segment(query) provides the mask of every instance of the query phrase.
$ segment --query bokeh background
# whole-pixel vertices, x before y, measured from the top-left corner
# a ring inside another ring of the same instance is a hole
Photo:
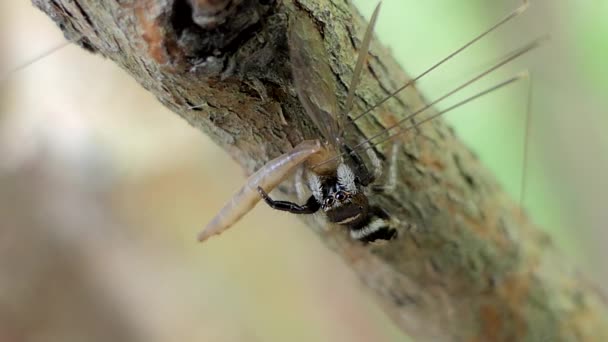
[[[215,144],[166,109],[114,64],[70,45],[0,80],[0,341],[402,341],[405,337],[390,322],[340,259],[324,248],[315,235],[295,218],[259,206],[227,234],[202,246],[194,240],[197,232],[244,181],[243,172]],[[608,241],[606,204],[608,159],[607,121],[608,61],[608,1],[536,1],[526,14],[418,83],[430,101],[535,37],[551,33],[551,42],[489,78],[487,85],[528,68],[533,73],[533,100],[524,204],[533,219],[554,238],[557,245],[588,276],[605,289],[608,273],[604,261],[608,254],[604,248]],[[415,76],[519,5],[516,1],[385,0],[376,30],[381,40],[389,45],[408,73]],[[447,118],[516,199],[520,197],[524,128],[528,83],[522,82],[448,114]],[[63,37],[51,21],[26,1],[0,2],[0,75],[62,43]],[[376,2],[357,0],[362,12],[368,17]],[[441,106],[458,101],[456,97]]]

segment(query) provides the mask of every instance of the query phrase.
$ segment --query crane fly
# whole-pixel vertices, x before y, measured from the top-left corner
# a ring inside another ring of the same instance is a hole
[[[389,214],[380,207],[369,203],[368,194],[374,190],[371,186],[381,175],[382,165],[372,148],[398,135],[402,134],[451,110],[491,92],[527,77],[526,73],[519,74],[495,85],[409,127],[403,127],[404,123],[417,116],[435,104],[449,97],[492,72],[538,46],[544,39],[538,39],[512,52],[496,64],[393,125],[354,146],[347,144],[344,138],[344,129],[347,124],[351,124],[394,96],[437,67],[497,28],[523,12],[529,6],[526,1],[521,6],[490,28],[364,112],[348,122],[350,110],[352,109],[356,88],[361,78],[373,32],[380,8],[380,3],[376,6],[364,35],[344,106],[341,111],[337,107],[335,78],[328,64],[328,58],[317,30],[311,20],[305,16],[292,18],[289,24],[288,38],[293,80],[297,95],[308,117],[314,122],[322,138],[303,141],[292,150],[270,161],[248,179],[239,192],[232,198],[199,235],[199,240],[204,240],[229,228],[256,205],[260,200],[264,200],[271,208],[296,214],[313,214],[321,211],[330,223],[348,228],[351,238],[365,242],[395,239],[398,235],[397,229],[391,226]],[[267,194],[296,170],[296,188],[300,189],[307,185],[311,195],[307,197],[302,196],[303,191],[297,191],[299,199],[303,204],[273,199]],[[359,152],[366,151],[373,168],[370,172]],[[395,175],[394,162],[389,165],[389,175]],[[372,141],[382,136],[388,136],[379,141]]]

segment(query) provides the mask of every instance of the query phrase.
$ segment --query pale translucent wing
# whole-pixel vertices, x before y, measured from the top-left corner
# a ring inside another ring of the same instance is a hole
[[[359,82],[362,71],[368,55],[369,48],[371,41],[374,28],[379,12],[381,3],[378,3],[373,13],[365,33],[364,38],[361,45],[358,53],[358,57],[351,81],[349,86],[349,90],[344,109],[342,113],[344,116],[348,114],[352,108],[355,92]],[[339,121],[340,125],[342,125],[341,118]]]
[[[314,122],[325,138],[330,143],[335,143],[341,134],[337,119],[338,114],[335,94],[336,89],[334,76],[328,64],[327,54],[318,31],[309,17],[301,15],[292,17],[289,29],[289,38],[290,56],[295,87],[299,98],[309,116]]]

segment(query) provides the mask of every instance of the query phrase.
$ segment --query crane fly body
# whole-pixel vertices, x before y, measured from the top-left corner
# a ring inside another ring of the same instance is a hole
[[[521,73],[482,91],[408,127],[402,125],[436,104],[538,46],[545,38],[537,39],[517,50],[511,52],[499,62],[451,91],[370,138],[353,146],[347,144],[344,137],[344,128],[370,112],[442,64],[502,25],[525,11],[529,4],[525,0],[522,5],[491,27],[359,115],[350,120],[348,115],[353,105],[355,92],[365,63],[380,5],[376,6],[365,33],[353,73],[344,107],[340,111],[337,104],[335,78],[328,64],[328,59],[320,36],[311,19],[306,16],[294,16],[289,23],[288,38],[294,85],[299,99],[306,113],[316,126],[322,137],[318,139],[304,141],[288,152],[269,162],[250,177],[242,188],[199,235],[199,240],[204,240],[227,229],[250,210],[262,199],[273,209],[299,214],[313,214],[321,211],[330,223],[348,228],[351,238],[365,242],[395,239],[399,233],[391,224],[390,216],[385,210],[369,203],[368,194],[375,189],[389,190],[391,186],[369,187],[381,176],[382,164],[372,147],[384,142],[393,137],[402,134],[451,110],[489,93],[527,77],[527,73]],[[273,199],[267,194],[290,175],[296,170],[300,170],[296,174],[296,189],[307,188],[312,194],[306,197],[301,189],[297,191],[301,204]],[[389,184],[394,183],[396,171],[395,154],[398,146],[394,144],[389,161]],[[373,167],[371,173],[359,153],[364,149]],[[371,141],[382,136],[389,136],[379,141]]]

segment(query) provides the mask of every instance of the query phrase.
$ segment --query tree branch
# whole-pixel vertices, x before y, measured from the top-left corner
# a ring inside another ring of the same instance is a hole
[[[411,336],[428,339],[483,341],[521,341],[608,340],[608,313],[598,294],[556,253],[549,237],[534,227],[488,173],[442,121],[436,120],[422,126],[420,135],[401,138],[400,172],[396,192],[372,198],[403,224],[398,240],[382,246],[363,247],[341,231],[327,231],[310,220],[328,246],[343,256],[399,326]],[[274,157],[289,150],[303,139],[319,136],[294,93],[287,50],[286,29],[289,16],[310,16],[322,34],[339,87],[337,97],[343,102],[365,23],[352,7],[341,0],[187,0],[32,0],[35,4],[52,18],[69,38],[84,48],[114,61],[128,72],[164,105],[209,136],[229,153],[250,173]],[[356,114],[409,80],[386,49],[376,42],[372,46],[367,74],[356,94]],[[361,120],[347,132],[355,137],[368,137],[425,105],[414,87],[410,87],[368,120]],[[412,223],[413,228],[405,229],[405,223]]]

